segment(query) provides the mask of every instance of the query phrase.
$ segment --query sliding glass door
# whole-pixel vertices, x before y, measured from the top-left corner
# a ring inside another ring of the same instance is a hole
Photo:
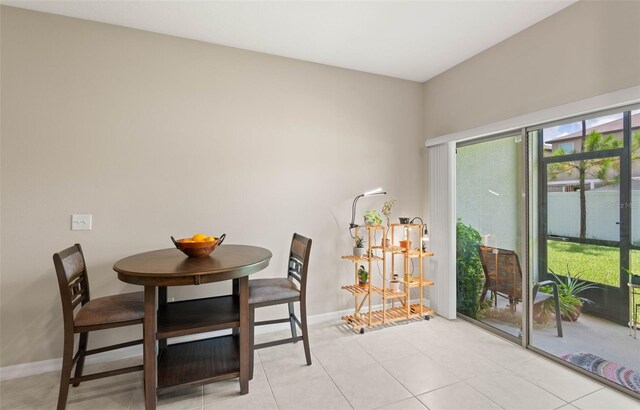
[[[523,326],[523,295],[522,290],[523,276],[522,263],[526,263],[524,236],[526,229],[523,202],[525,196],[524,179],[523,142],[520,134],[516,133],[471,144],[458,144],[456,156],[457,265],[457,310],[460,315],[479,321],[512,338],[521,338]]]
[[[629,370],[640,371],[640,340],[630,336],[629,272],[640,272],[639,245],[637,241],[640,222],[640,111],[627,110],[596,115],[556,124],[528,129],[530,171],[531,259],[530,301],[531,317],[529,345],[640,394],[640,386],[629,378]]]

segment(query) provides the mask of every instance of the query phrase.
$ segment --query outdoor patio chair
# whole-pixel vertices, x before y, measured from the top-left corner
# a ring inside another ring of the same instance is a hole
[[[509,299],[510,308],[515,310],[517,303],[522,302],[522,273],[518,255],[513,250],[509,250],[484,246],[478,246],[478,250],[485,276],[485,282],[480,301],[481,303],[485,300],[487,292],[490,290],[494,299],[494,306],[497,306],[497,296],[501,296]],[[551,280],[547,280],[534,284],[532,291],[533,307],[538,306],[550,298],[554,297],[555,312],[557,327],[557,332],[559,337],[563,337],[562,323],[557,284]],[[553,290],[553,295],[538,291],[540,286],[550,285]]]

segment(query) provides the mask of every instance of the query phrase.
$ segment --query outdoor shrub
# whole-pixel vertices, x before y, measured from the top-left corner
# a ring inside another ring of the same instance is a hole
[[[456,246],[457,250],[456,259],[457,283],[457,311],[475,319],[480,311],[480,298],[484,283],[484,273],[478,253],[478,247],[481,242],[481,237],[478,231],[458,219],[457,226],[457,237]]]

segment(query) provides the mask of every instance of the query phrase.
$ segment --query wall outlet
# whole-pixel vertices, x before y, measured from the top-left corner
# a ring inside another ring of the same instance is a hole
[[[92,229],[92,214],[73,214],[71,217],[71,230],[77,230],[84,231]]]

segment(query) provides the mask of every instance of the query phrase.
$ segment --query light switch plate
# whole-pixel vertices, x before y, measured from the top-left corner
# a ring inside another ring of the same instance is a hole
[[[73,214],[71,218],[71,230],[79,230],[83,231],[92,229],[92,214]]]

